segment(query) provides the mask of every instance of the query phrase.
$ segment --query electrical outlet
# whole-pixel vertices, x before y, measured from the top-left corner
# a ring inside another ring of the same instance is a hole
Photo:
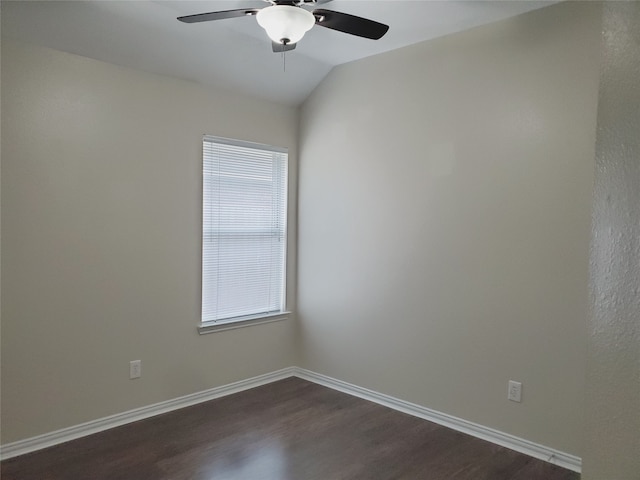
[[[133,360],[135,361],[130,361],[130,379],[134,379],[142,377],[141,376],[141,360]]]
[[[509,380],[508,385],[508,400],[516,402],[521,402],[522,396],[522,384],[523,383]]]

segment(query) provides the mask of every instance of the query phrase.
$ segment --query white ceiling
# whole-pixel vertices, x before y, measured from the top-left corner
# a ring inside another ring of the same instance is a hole
[[[2,35],[29,43],[33,43],[112,63],[185,79],[242,92],[248,95],[290,105],[300,104],[334,66],[430,39],[506,18],[549,5],[553,1],[415,0],[334,0],[319,7],[361,16],[390,25],[388,35],[377,41],[365,39],[315,26],[299,43],[295,51],[286,53],[286,71],[284,71],[282,55],[272,53],[270,41],[253,17],[237,18],[197,24],[184,24],[175,19],[179,16],[219,10],[266,6],[263,0],[141,1],[88,0],[80,1],[1,1]]]

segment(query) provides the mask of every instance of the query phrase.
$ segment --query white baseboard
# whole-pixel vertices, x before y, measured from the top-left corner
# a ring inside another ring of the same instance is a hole
[[[0,459],[3,460],[52,446],[119,426],[200,403],[224,396],[240,392],[252,388],[293,376],[295,371],[295,367],[289,367],[284,369],[203,391],[120,413],[41,435],[14,442],[0,447]]]
[[[128,411],[1,446],[0,451],[0,459],[4,460],[126,424],[200,403],[294,376],[418,417],[545,461],[577,472],[581,472],[581,458],[486,427],[380,393],[298,367],[289,367],[277,371],[177,398]]]
[[[446,414],[387,395],[307,370],[296,367],[294,371],[294,376],[340,391],[394,409],[470,435],[570,470],[580,473],[582,461],[580,457],[569,454],[502,432]]]

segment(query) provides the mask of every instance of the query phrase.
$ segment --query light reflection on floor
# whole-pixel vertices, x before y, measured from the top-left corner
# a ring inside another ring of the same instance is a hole
[[[253,442],[224,455],[217,454],[212,462],[208,464],[198,476],[198,480],[248,480],[268,478],[275,478],[283,480],[294,480],[289,476],[284,446],[276,438],[268,441]]]

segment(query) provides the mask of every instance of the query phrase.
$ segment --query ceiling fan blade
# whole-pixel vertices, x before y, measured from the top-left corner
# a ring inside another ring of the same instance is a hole
[[[182,22],[187,23],[195,23],[239,17],[255,15],[261,9],[252,8],[248,9],[238,9],[205,13],[198,14],[179,17],[177,19]]]
[[[295,49],[297,44],[295,43],[283,44],[275,42],[272,42],[272,49],[274,53],[280,53],[293,50]]]
[[[378,40],[388,32],[389,26],[375,21],[352,15],[325,9],[317,9],[312,12],[316,19],[316,25],[321,26],[353,35],[371,39]]]

